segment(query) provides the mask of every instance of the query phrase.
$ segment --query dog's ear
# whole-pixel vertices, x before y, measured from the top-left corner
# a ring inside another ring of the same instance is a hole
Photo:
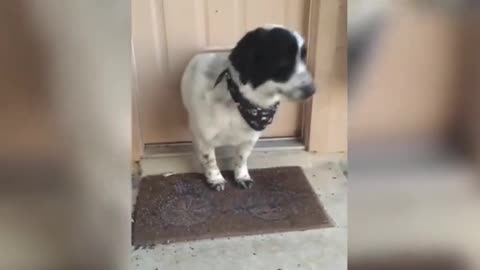
[[[237,43],[235,47],[230,54],[229,59],[234,67],[239,73],[240,79],[243,84],[245,84],[250,80],[255,71],[255,60],[257,52],[256,51],[264,38],[266,30],[262,28],[258,28],[249,32]]]

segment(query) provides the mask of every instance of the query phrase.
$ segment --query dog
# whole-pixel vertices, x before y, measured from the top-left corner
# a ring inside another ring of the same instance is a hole
[[[305,61],[307,51],[304,39],[299,33],[278,25],[267,25],[250,31],[241,38],[230,53],[203,53],[195,55],[187,65],[181,80],[182,101],[188,113],[189,123],[196,155],[201,164],[208,184],[215,190],[220,191],[224,190],[226,182],[217,165],[214,148],[226,145],[235,146],[235,154],[233,160],[235,181],[241,188],[250,189],[254,182],[248,171],[247,160],[262,131],[271,123],[279,103],[284,98],[296,101],[306,100],[314,94],[315,88],[311,74],[307,69]]]

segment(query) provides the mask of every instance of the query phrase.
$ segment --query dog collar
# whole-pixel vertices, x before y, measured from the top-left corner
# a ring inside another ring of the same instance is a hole
[[[248,99],[244,97],[240,91],[238,86],[232,78],[231,74],[228,68],[220,73],[215,82],[214,87],[215,87],[225,78],[227,83],[227,87],[230,93],[232,98],[237,105],[237,107],[242,117],[247,123],[251,128],[257,131],[261,131],[265,129],[268,125],[272,123],[275,114],[279,104],[278,102],[268,108],[264,108],[251,103]]]

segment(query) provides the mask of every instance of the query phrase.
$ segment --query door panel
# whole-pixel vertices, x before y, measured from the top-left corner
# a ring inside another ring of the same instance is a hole
[[[231,49],[235,44],[247,31],[268,23],[282,24],[305,34],[305,20],[308,13],[306,0],[142,0],[132,1],[132,39],[134,51],[134,69],[137,82],[139,119],[143,143],[163,143],[185,141],[190,141],[186,113],[182,105],[179,87],[182,73],[187,63],[193,55],[201,51]],[[268,137],[283,137],[298,136],[300,132],[302,108],[300,104],[283,102],[273,124],[263,134]]]

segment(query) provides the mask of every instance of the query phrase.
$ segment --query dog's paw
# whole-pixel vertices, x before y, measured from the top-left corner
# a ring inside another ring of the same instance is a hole
[[[226,183],[225,179],[221,178],[219,179],[207,179],[207,182],[211,188],[217,191],[223,191],[225,188],[225,183]]]
[[[209,184],[211,188],[217,191],[223,191],[225,188],[225,184],[223,183],[219,184]]]
[[[251,189],[252,185],[253,187],[254,181],[250,178],[246,178],[242,179],[236,179],[236,183],[240,186],[245,189]]]

